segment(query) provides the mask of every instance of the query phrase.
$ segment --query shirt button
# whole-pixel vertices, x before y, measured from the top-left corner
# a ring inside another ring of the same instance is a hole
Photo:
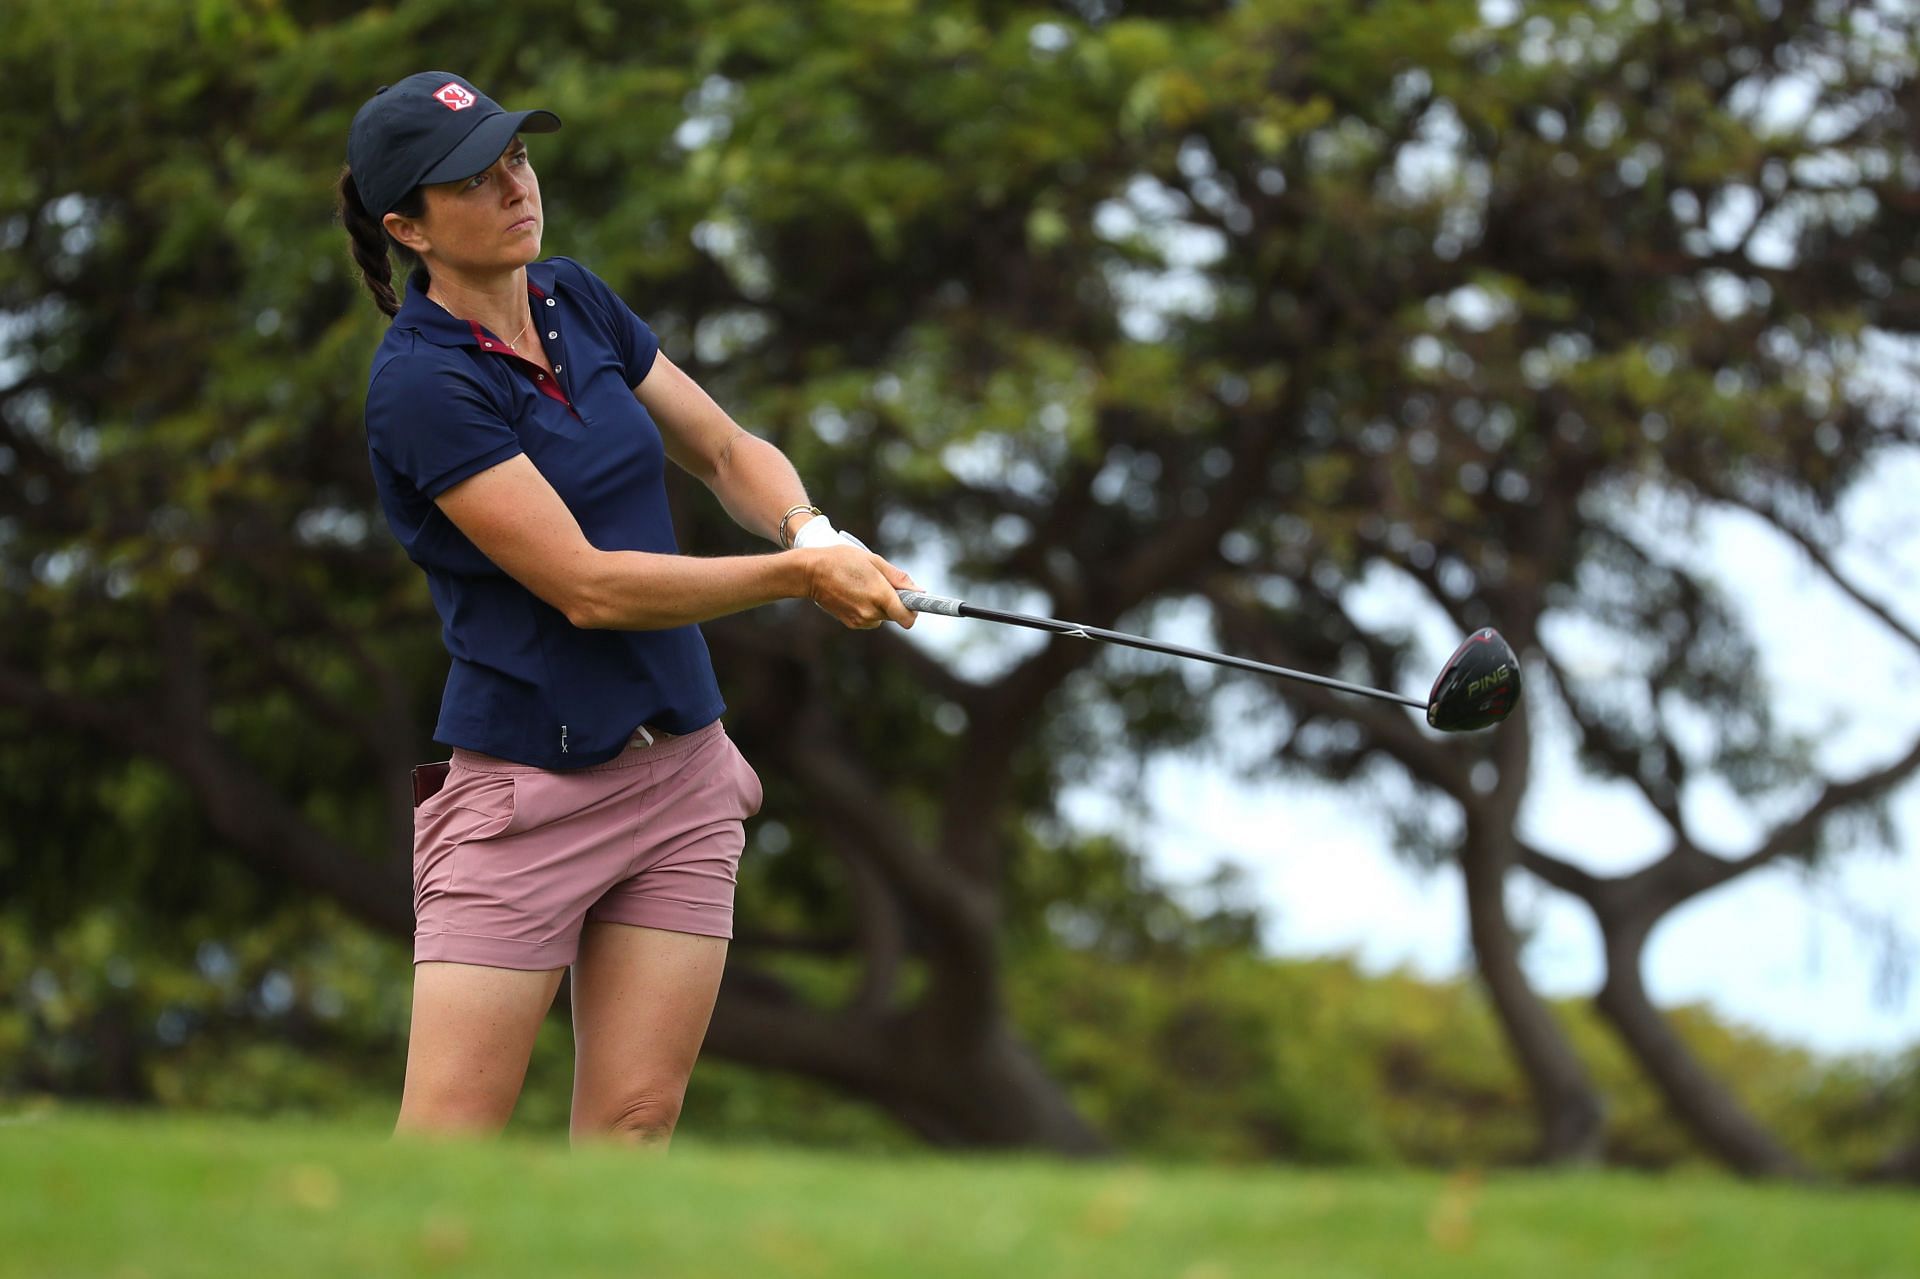
[[[555,299],[550,297],[546,299],[546,305],[551,307],[556,305]]]
[[[492,349],[494,343],[488,342],[484,342],[483,345],[486,349]]]
[[[557,331],[549,331],[547,334],[548,339],[557,339],[558,336]]]
[[[554,369],[556,373],[563,371],[563,365],[559,364],[555,364]]]
[[[536,376],[537,380],[541,380],[544,381],[545,377],[545,373],[537,373]]]

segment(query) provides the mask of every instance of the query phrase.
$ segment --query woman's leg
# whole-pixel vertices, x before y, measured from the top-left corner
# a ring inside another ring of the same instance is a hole
[[[403,1096],[395,1132],[496,1134],[506,1126],[519,1096],[537,1032],[554,999],[563,970],[531,971],[433,960],[415,964],[413,1007]]]
[[[686,1085],[708,1027],[720,983],[728,944],[727,939],[590,919],[585,923],[571,985],[576,1056],[571,1132],[573,1143],[607,1142],[666,1150],[677,1120]]]

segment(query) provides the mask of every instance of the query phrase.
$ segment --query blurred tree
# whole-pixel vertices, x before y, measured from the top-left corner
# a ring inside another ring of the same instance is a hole
[[[1105,625],[1204,627],[1231,649],[1394,687],[1424,682],[1431,631],[1497,623],[1540,673],[1533,705],[1495,735],[1442,743],[1397,711],[1044,641],[847,634],[800,606],[765,609],[708,627],[734,730],[767,776],[768,801],[742,876],[742,931],[709,1044],[734,1060],[803,1073],[872,1099],[932,1140],[1094,1150],[1103,1142],[1012,1029],[1003,995],[1001,923],[1039,891],[1028,846],[1083,856],[1056,819],[1059,789],[1107,763],[1198,742],[1227,683],[1268,704],[1275,762],[1367,787],[1401,811],[1407,847],[1463,866],[1479,971],[1532,1092],[1547,1157],[1592,1156],[1605,1138],[1599,1090],[1556,1018],[1528,986],[1503,892],[1513,866],[1556,864],[1516,823],[1543,740],[1526,718],[1557,698],[1580,723],[1588,767],[1644,769],[1656,795],[1716,773],[1756,796],[1810,763],[1770,721],[1749,638],[1698,573],[1648,554],[1634,532],[1637,493],[1830,512],[1860,472],[1914,430],[1849,384],[1870,336],[1914,326],[1915,100],[1910,15],[1832,3],[1477,6],[1469,3],[1037,4],[525,4],[487,14],[438,0],[374,9],[207,0],[131,23],[112,5],[16,5],[0,88],[0,133],[1,495],[0,765],[32,823],[0,832],[6,888],[51,920],[104,892],[169,911],[219,904],[236,922],[317,892],[390,935],[408,934],[406,766],[423,758],[444,660],[420,577],[392,548],[372,501],[358,411],[379,319],[352,279],[326,201],[352,111],[372,87],[428,64],[462,71],[504,101],[552,105],[567,128],[538,144],[553,251],[579,256],[614,281],[721,403],[793,454],[823,505],[934,586]],[[1676,1069],[1637,979],[1637,943],[1618,948],[1608,1009],[1677,1107],[1745,1168],[1788,1166],[1704,1070]],[[1626,629],[1635,666],[1582,690],[1557,627]],[[685,544],[701,551],[746,545],[708,501],[680,492]],[[1909,763],[1815,802],[1799,853],[1835,811],[1899,781]],[[1365,597],[1384,582],[1416,593],[1405,622],[1381,626]],[[808,985],[783,959],[841,955],[845,982]],[[1690,752],[1664,716],[1705,711],[1715,744]],[[1642,939],[1659,909],[1602,923]]]
[[[1882,801],[1920,765],[1920,742],[1860,776],[1822,778],[1810,745],[1775,724],[1755,638],[1732,603],[1727,568],[1689,555],[1703,515],[1717,508],[1759,513],[1874,615],[1911,641],[1913,632],[1842,574],[1808,530],[1813,518],[1831,526],[1848,487],[1885,449],[1914,441],[1908,404],[1858,381],[1874,364],[1914,367],[1895,341],[1915,325],[1914,29],[1910,15],[1882,5],[1531,5],[1525,20],[1398,73],[1347,154],[1387,196],[1350,213],[1338,269],[1350,281],[1343,311],[1380,318],[1330,414],[1319,465],[1348,522],[1315,521],[1251,545],[1253,566],[1282,569],[1283,584],[1226,564],[1210,591],[1219,625],[1246,650],[1318,669],[1348,658],[1376,682],[1403,668],[1406,627],[1373,627],[1354,587],[1383,572],[1417,585],[1417,608],[1439,607],[1457,629],[1497,622],[1538,674],[1533,714],[1549,700],[1571,719],[1585,769],[1633,785],[1673,833],[1672,852],[1634,875],[1605,881],[1521,838],[1518,817],[1541,748],[1521,718],[1474,749],[1439,746],[1389,714],[1288,690],[1303,716],[1280,753],[1342,778],[1389,759],[1428,796],[1407,811],[1408,844],[1461,863],[1479,967],[1537,1089],[1547,1154],[1592,1151],[1603,1130],[1579,1071],[1527,988],[1503,902],[1508,869],[1521,863],[1592,905],[1606,939],[1607,978],[1598,1002],[1681,1118],[1732,1166],[1762,1174],[1799,1165],[1684,1048],[1647,997],[1639,961],[1653,925],[1698,893],[1786,857],[1811,858],[1838,817]],[[1706,853],[1682,806],[1716,784],[1780,819],[1744,857]],[[1292,183],[1272,202],[1236,175],[1227,183],[1259,221],[1325,199],[1326,182]],[[1610,655],[1601,676],[1572,673],[1597,648]],[[1433,249],[1410,258],[1392,247],[1403,238]]]

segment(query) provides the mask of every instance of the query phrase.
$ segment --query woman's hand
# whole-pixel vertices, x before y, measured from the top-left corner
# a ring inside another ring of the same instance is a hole
[[[889,619],[908,629],[912,626],[916,615],[899,601],[898,589],[919,589],[908,575],[878,555],[848,543],[787,552],[810,557],[808,565],[809,598],[849,628],[873,630]]]

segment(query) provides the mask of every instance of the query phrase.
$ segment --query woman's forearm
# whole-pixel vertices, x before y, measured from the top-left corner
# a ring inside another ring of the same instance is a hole
[[[816,551],[797,550],[773,554],[708,558],[634,551],[604,551],[594,555],[571,617],[576,626],[592,629],[654,630],[701,622],[783,599],[810,597]]]
[[[776,445],[742,430],[733,440],[707,484],[736,525],[780,545],[778,523],[783,512],[808,501],[804,487],[789,459]],[[786,532],[789,540],[811,516],[803,513],[789,521]]]

